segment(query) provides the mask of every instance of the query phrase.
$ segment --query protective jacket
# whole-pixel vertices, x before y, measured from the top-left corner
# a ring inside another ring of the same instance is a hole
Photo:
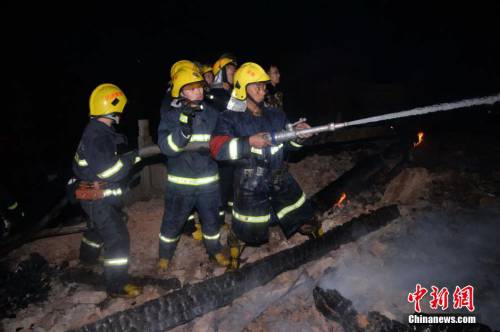
[[[249,137],[260,132],[275,132],[283,130],[288,122],[284,113],[278,109],[261,106],[263,111],[261,116],[254,116],[248,109],[244,112],[225,111],[220,117],[210,143],[212,157],[218,160],[226,160],[233,161],[235,166],[234,187],[234,203],[232,213],[232,229],[237,237],[248,244],[258,244],[267,241],[269,224],[273,216],[277,217],[278,222],[287,238],[297,231],[301,225],[313,218],[311,207],[300,187],[288,172],[283,161],[284,155],[284,149],[296,150],[301,146],[293,141],[261,149],[251,147],[249,143]]]

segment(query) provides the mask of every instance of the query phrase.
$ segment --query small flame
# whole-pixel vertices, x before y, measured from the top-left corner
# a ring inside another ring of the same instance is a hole
[[[424,132],[418,132],[418,142],[413,143],[414,148],[415,147],[419,145],[423,142],[424,136]]]
[[[343,192],[340,197],[338,201],[336,202],[334,206],[340,208],[344,207],[342,203],[346,200],[347,196],[345,192]]]

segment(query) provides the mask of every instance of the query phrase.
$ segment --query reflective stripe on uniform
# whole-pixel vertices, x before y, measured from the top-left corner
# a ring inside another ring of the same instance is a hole
[[[223,211],[219,211],[219,216],[224,216],[225,214],[225,212]]]
[[[193,134],[190,139],[190,142],[206,142],[210,141],[211,135],[209,134]]]
[[[128,258],[116,258],[112,259],[104,259],[104,265],[107,266],[120,266],[127,265],[128,263]]]
[[[183,149],[179,147],[174,143],[173,139],[172,134],[171,134],[167,136],[167,142],[169,146],[173,151],[178,152],[182,150]]]
[[[102,246],[102,244],[92,241],[83,236],[81,240],[86,244],[92,247],[97,248],[101,248]]]
[[[168,175],[168,181],[173,183],[185,185],[197,186],[209,184],[219,180],[219,176],[217,173],[216,175],[207,177],[199,178],[190,178],[180,177],[172,175]]]
[[[295,202],[295,203],[285,207],[278,212],[277,215],[279,219],[285,218],[284,217],[285,215],[292,211],[297,209],[303,205],[306,199],[305,195],[303,192],[302,194],[298,201]]]
[[[116,196],[120,196],[122,193],[121,187],[116,189],[105,189],[103,192],[103,197]]]
[[[179,117],[179,121],[182,123],[183,123],[187,124],[188,122],[188,118],[185,114],[181,113]]]
[[[228,206],[232,207],[233,206],[233,202],[232,201],[228,201],[227,204]]]
[[[134,164],[135,164],[141,161],[142,160],[140,156],[136,156],[134,160]]]
[[[98,177],[101,178],[108,178],[114,175],[120,171],[123,167],[124,166],[121,160],[119,158],[116,163],[111,167],[104,171],[98,174]]]
[[[178,236],[175,238],[170,238],[163,236],[160,232],[159,236],[160,240],[166,243],[173,243],[178,241],[180,236]]]
[[[263,153],[262,149],[251,147],[251,153],[253,153],[257,154],[262,155]]]
[[[16,202],[15,202],[6,209],[11,210],[13,210],[17,208],[18,207],[18,203]]]
[[[270,214],[269,214],[262,216],[249,216],[243,215],[237,212],[233,209],[232,212],[233,216],[237,219],[243,222],[260,223],[268,222],[270,219]]]
[[[283,149],[283,144],[281,144],[277,146],[272,146],[270,149],[271,155],[273,155],[278,152],[282,147]]]
[[[193,214],[189,215],[189,216],[187,220],[194,220],[195,218],[194,214]]]
[[[84,167],[88,166],[88,164],[86,160],[84,159],[80,159],[78,153],[76,153],[74,157],[75,160],[79,166]]]
[[[232,138],[229,144],[229,156],[231,160],[235,160],[238,159],[238,138]]]
[[[290,144],[295,147],[299,148],[303,146],[293,141],[290,141]]]
[[[210,235],[203,234],[203,238],[209,240],[215,240],[219,239],[220,235],[220,233],[218,233],[212,236],[208,236]]]

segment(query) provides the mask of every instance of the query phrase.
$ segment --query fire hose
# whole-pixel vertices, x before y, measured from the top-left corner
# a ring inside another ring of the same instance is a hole
[[[296,129],[297,125],[306,121],[304,117],[297,122],[292,124],[288,124],[286,129],[283,131],[267,134],[266,139],[273,145],[277,145],[284,142],[293,140],[304,135],[310,135],[325,132],[329,132],[348,127],[353,126],[384,121],[401,118],[443,111],[447,111],[456,109],[482,105],[491,105],[500,101],[500,94],[483,97],[462,100],[456,102],[437,104],[429,106],[414,108],[409,110],[379,115],[361,119],[345,122],[336,123],[332,122],[328,124],[304,129]]]

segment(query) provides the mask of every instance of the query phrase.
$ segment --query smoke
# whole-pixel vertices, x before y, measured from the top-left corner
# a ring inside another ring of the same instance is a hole
[[[446,286],[450,291],[448,313],[467,313],[466,309],[453,309],[453,293],[456,286],[474,285],[474,296],[475,314],[480,322],[497,329],[500,327],[500,250],[498,233],[500,235],[500,213],[483,210],[452,215],[442,212],[429,212],[416,216],[413,221],[406,217],[382,233],[375,233],[363,239],[355,250],[348,248],[341,250],[337,266],[326,272],[319,284],[324,288],[336,289],[344,296],[353,301],[355,308],[361,312],[376,310],[394,319],[406,322],[408,314],[414,312],[414,304],[407,302],[408,293],[414,292],[417,282],[429,290],[420,304],[423,312],[442,313],[441,308],[432,311],[429,306],[431,286],[441,288]]]

